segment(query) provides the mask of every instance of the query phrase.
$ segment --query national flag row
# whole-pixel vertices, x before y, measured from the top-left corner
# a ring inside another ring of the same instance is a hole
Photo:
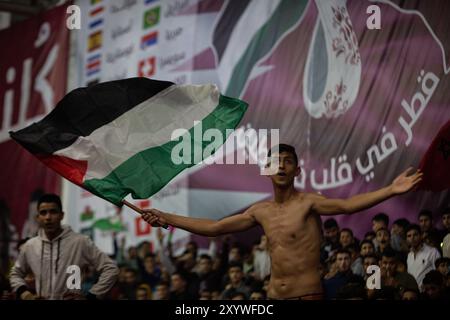
[[[87,51],[88,53],[85,65],[85,74],[88,80],[88,86],[100,82],[100,76],[102,57],[101,50],[103,42],[103,35],[104,17],[105,7],[102,0],[91,0],[90,2],[91,6],[89,10],[88,21],[88,26],[89,34],[87,44]]]
[[[155,48],[158,43],[158,37],[159,33],[156,27],[159,25],[161,16],[161,5],[158,5],[150,7],[144,11],[143,22],[143,28],[144,32],[140,40],[140,49],[147,54],[147,53],[151,54],[144,58],[139,60],[138,65],[138,77],[145,77],[149,78],[155,75],[156,71],[156,56],[153,54],[151,49]],[[145,5],[152,5],[158,1],[152,0],[145,0]]]

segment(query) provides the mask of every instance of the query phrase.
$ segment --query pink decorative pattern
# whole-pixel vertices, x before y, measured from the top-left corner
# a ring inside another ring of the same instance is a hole
[[[334,15],[333,20],[333,27],[338,30],[342,37],[337,37],[332,39],[332,47],[337,57],[342,54],[346,55],[345,56],[345,62],[354,65],[358,64],[360,61],[360,56],[357,41],[356,35],[353,31],[352,26],[349,15],[345,7],[344,6],[335,8],[331,7]]]
[[[326,111],[325,112],[325,116],[328,118],[334,118],[340,115],[344,114],[347,109],[348,105],[348,100],[342,100],[342,96],[345,92],[347,88],[345,84],[343,84],[343,80],[341,77],[340,83],[335,86],[334,92],[331,90],[328,91],[326,95],[326,99],[324,103]]]

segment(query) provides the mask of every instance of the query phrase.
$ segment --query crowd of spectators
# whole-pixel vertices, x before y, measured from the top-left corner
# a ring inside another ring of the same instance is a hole
[[[410,221],[404,218],[396,220],[391,223],[387,214],[381,212],[372,218],[372,230],[367,230],[363,239],[357,239],[351,229],[339,226],[334,218],[327,219],[322,223],[323,240],[321,245],[319,269],[326,299],[364,299],[411,300],[450,299],[450,255],[449,251],[450,233],[450,207],[441,213],[443,229],[435,229],[432,212],[422,209],[417,216],[417,221]],[[127,246],[125,241],[115,241],[115,252],[112,257],[117,264],[120,270],[117,282],[107,295],[106,299],[151,300],[214,300],[218,299],[251,300],[266,299],[266,291],[270,276],[270,267],[269,242],[264,234],[250,246],[234,241],[233,235],[209,239],[209,248],[199,248],[195,241],[188,242],[180,255],[174,255],[167,233],[158,228],[158,245],[152,246],[147,240],[136,246]],[[15,295],[8,282],[8,271],[0,273],[0,292],[2,299],[16,299]],[[82,291],[87,292],[97,280],[97,274],[91,267],[83,271]],[[34,274],[29,274],[26,279],[29,288],[34,288]],[[19,241],[18,250],[28,240],[24,239]]]

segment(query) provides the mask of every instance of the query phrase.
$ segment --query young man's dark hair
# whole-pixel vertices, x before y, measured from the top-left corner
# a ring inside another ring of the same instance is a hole
[[[361,250],[363,245],[366,244],[370,244],[373,248],[374,246],[374,245],[372,241],[365,239],[363,239],[359,244],[359,249]]]
[[[344,248],[338,248],[340,249],[336,250],[335,256],[337,257],[338,254],[348,254],[351,258],[351,254],[350,251]]]
[[[176,271],[172,273],[171,276],[177,275],[186,282],[188,281],[186,273],[182,271]]]
[[[326,220],[325,220],[323,224],[324,229],[330,229],[335,227],[338,228],[338,226],[337,222],[334,218],[330,218]]]
[[[274,148],[278,147],[278,153],[281,154],[282,152],[286,152],[292,154],[294,158],[296,166],[298,165],[298,156],[297,156],[295,148],[293,146],[286,144],[280,144],[270,149],[268,153],[268,157],[270,157]]]
[[[450,215],[450,207],[448,207],[444,208],[441,212],[441,216],[448,215]]]
[[[345,232],[349,233],[353,239],[353,236],[354,238],[353,231],[351,229],[347,228],[344,228],[340,230],[340,233]]]
[[[359,246],[356,242],[354,243],[353,243],[345,247],[345,249],[346,249],[351,253],[356,252],[357,254],[360,250]]]
[[[232,300],[237,298],[241,298],[241,300],[246,300],[247,298],[247,297],[244,293],[236,291],[230,294],[230,299]]]
[[[427,216],[431,220],[433,219],[432,214],[433,213],[429,210],[427,209],[423,209],[419,212],[418,217],[419,219],[422,216]]]
[[[390,226],[389,225],[389,216],[382,212],[377,214],[372,218],[372,221],[381,221],[385,223],[386,227]]]
[[[375,254],[370,254],[363,257],[363,263],[365,259],[374,259],[378,261],[379,261],[379,256]]]
[[[439,287],[443,285],[444,284],[444,280],[443,277],[439,271],[435,270],[430,270],[425,276],[423,280],[423,285],[433,284],[439,286]]]
[[[146,253],[144,257],[144,261],[146,258],[154,258],[152,259],[156,258],[156,255],[154,253],[150,252],[151,253]]]
[[[389,248],[387,248],[382,252],[381,257],[394,258],[396,259],[397,258],[397,254],[396,253],[393,249]]]
[[[56,203],[59,208],[59,209],[62,213],[62,205],[61,200],[59,196],[55,194],[43,194],[39,199],[37,204],[37,208],[39,211],[39,206],[43,203]]]
[[[408,227],[410,223],[407,219],[403,218],[401,218],[396,220],[392,223],[399,226],[404,229],[405,231],[407,227]]]
[[[259,295],[261,298],[261,300],[265,300],[267,297],[267,295],[265,291],[261,289],[256,289],[252,291],[250,295],[250,300],[256,300],[253,297],[254,293],[256,295]]]
[[[365,233],[364,238],[365,239],[369,237],[371,237],[375,238],[376,236],[375,232],[373,231],[369,231]]]
[[[233,262],[235,261],[231,262],[228,265],[228,270],[230,270],[232,268],[236,267],[240,268],[241,272],[243,269],[243,267],[241,263],[237,262]]]
[[[201,254],[199,258],[200,259],[206,259],[210,262],[212,262],[212,259],[210,255],[206,254]]]
[[[436,270],[438,268],[440,264],[447,263],[450,267],[450,258],[444,257],[442,257],[435,260],[435,266]]]
[[[406,228],[405,233],[407,233],[411,230],[416,230],[419,234],[421,233],[421,229],[419,225],[415,224],[411,224]]]
[[[124,271],[124,272],[129,273],[133,273],[136,277],[138,273],[136,269],[130,267],[126,267]]]

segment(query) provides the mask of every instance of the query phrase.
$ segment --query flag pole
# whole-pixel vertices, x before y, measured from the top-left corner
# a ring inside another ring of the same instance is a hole
[[[141,215],[144,213],[143,210],[129,202],[124,199],[123,198],[122,203],[125,205],[135,211]],[[165,225],[160,226],[166,229],[168,229],[168,225],[167,224],[163,224]]]

